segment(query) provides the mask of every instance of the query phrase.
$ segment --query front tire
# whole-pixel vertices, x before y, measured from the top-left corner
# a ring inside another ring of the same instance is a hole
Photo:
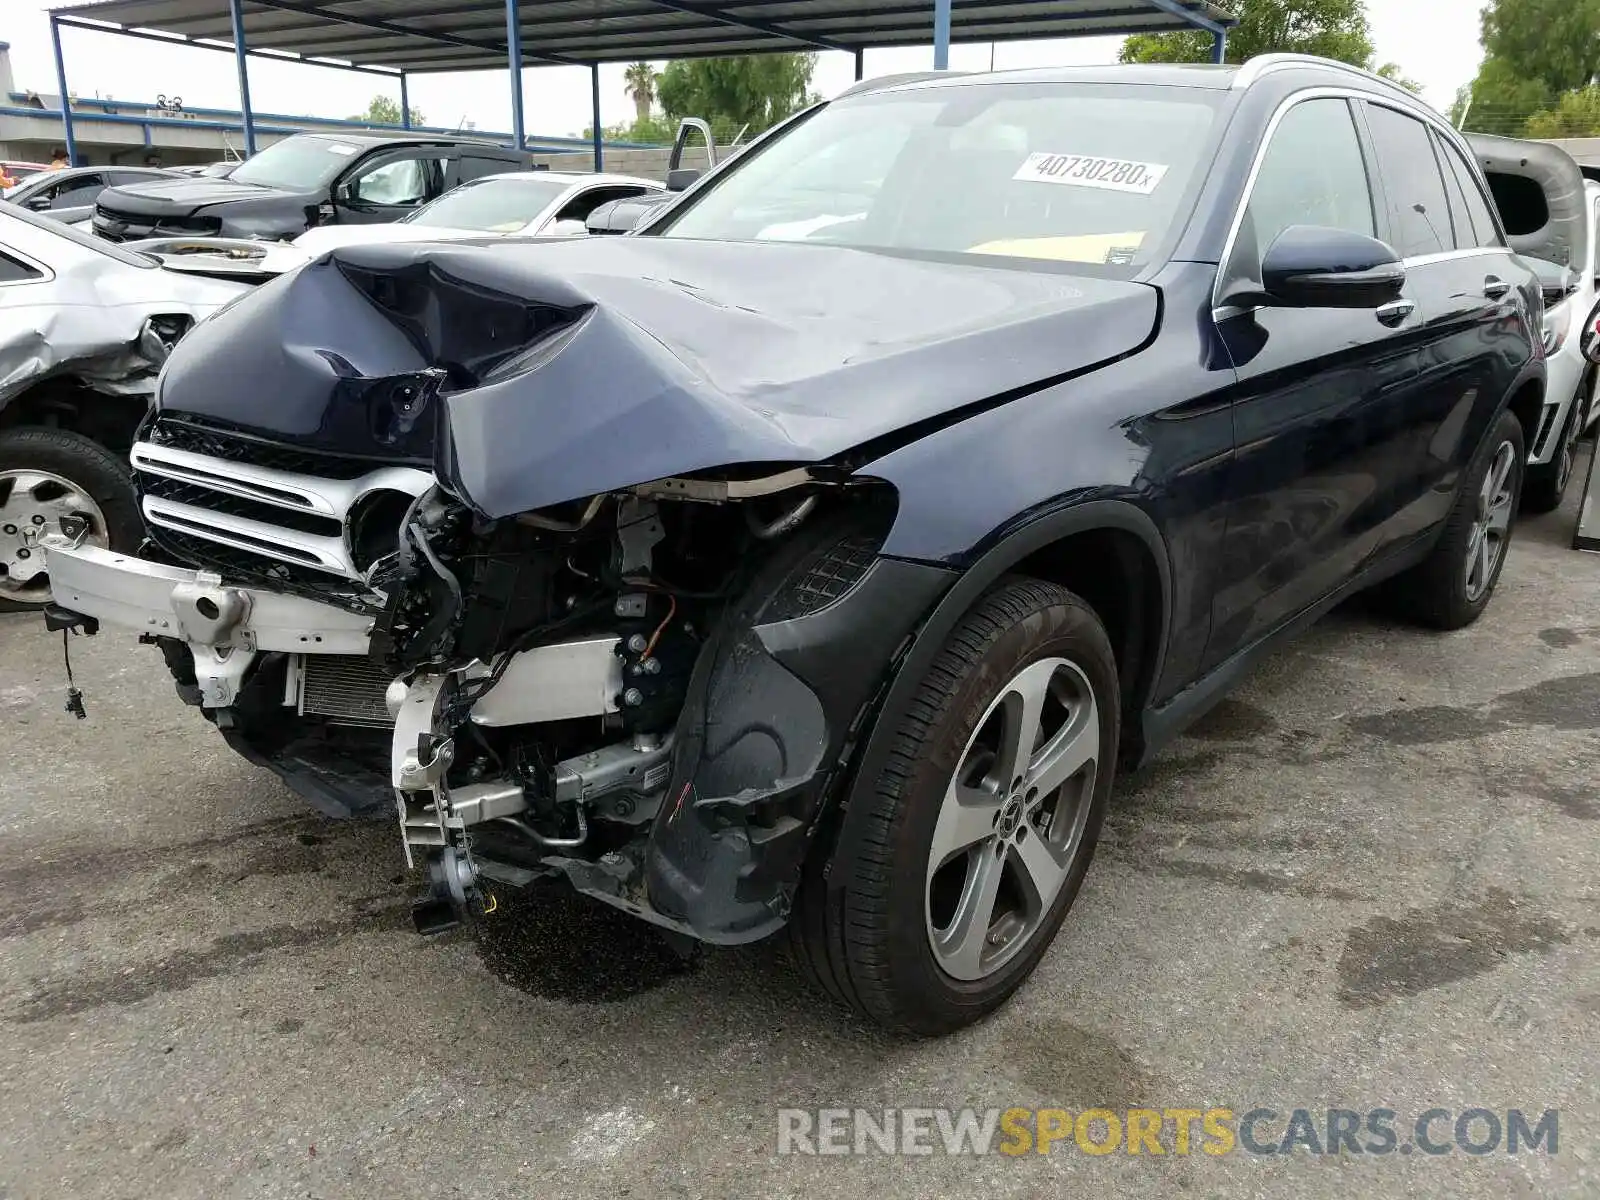
[[[1421,563],[1391,581],[1387,592],[1404,612],[1420,623],[1442,630],[1456,630],[1476,621],[1487,605],[1500,576],[1513,533],[1524,474],[1525,454],[1522,426],[1514,413],[1503,411],[1468,468],[1459,493],[1435,547]]]
[[[134,551],[143,536],[129,471],[116,455],[87,437],[61,429],[27,427],[0,432],[0,612],[31,610],[49,599],[49,588],[37,539],[47,533],[60,531],[63,517],[83,525],[87,543],[124,551]]]
[[[868,799],[871,821],[858,859],[830,901],[820,871],[809,873],[791,926],[802,958],[827,988],[885,1027],[923,1034],[944,1034],[974,1022],[1002,1004],[1036,968],[1078,893],[1093,854],[1113,783],[1120,718],[1120,694],[1115,659],[1103,625],[1088,604],[1058,585],[1016,578],[994,588],[963,618],[928,672],[895,735],[891,755]]]

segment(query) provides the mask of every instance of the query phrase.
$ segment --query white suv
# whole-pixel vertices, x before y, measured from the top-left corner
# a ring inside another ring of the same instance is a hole
[[[1547,381],[1544,406],[1529,446],[1522,507],[1531,512],[1550,512],[1560,505],[1572,473],[1575,441],[1600,413],[1594,401],[1600,370],[1585,360],[1580,345],[1584,322],[1596,305],[1600,259],[1600,182],[1585,178],[1585,171],[1564,151],[1550,144],[1471,134],[1468,140],[1483,167],[1513,250],[1538,262],[1545,289],[1544,347],[1547,357]],[[1600,169],[1587,168],[1599,179]]]

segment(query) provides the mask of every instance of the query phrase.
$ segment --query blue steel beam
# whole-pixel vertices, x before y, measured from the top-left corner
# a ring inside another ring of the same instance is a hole
[[[1200,29],[1215,34],[1225,34],[1228,26],[1191,9],[1179,0],[1148,0],[1153,6],[1172,15],[1177,16]]]
[[[795,31],[780,24],[749,17],[736,16],[716,7],[701,4],[687,3],[682,0],[651,0],[657,7],[761,33],[766,35],[784,38],[823,49],[850,52],[854,48],[840,42]]]
[[[518,0],[505,0],[506,5],[507,57],[510,78],[514,140],[516,148],[520,150],[525,147],[525,133],[522,82],[523,61],[518,14]]]
[[[934,47],[933,68],[940,71],[948,69],[948,62],[951,26],[951,0],[936,0],[934,26]]]
[[[510,43],[496,43],[464,38],[454,34],[406,25],[390,21],[344,14],[292,0],[249,0],[253,6],[313,17],[319,20],[401,36],[412,37],[432,42],[499,54],[510,52]],[[530,53],[526,56],[529,60],[561,65],[579,65],[578,60],[558,55]],[[517,40],[520,49],[520,34]]]
[[[408,82],[406,73],[402,71],[399,78],[400,85],[401,126],[408,131],[412,128],[411,111],[409,103]]]
[[[235,50],[232,45],[203,41],[186,37],[166,36],[137,29],[77,20],[69,16],[52,17],[53,23],[114,36],[145,40],[170,46],[190,47],[234,54]],[[393,79],[397,73],[392,70],[307,57],[284,51],[247,50],[248,56],[277,62],[302,63],[308,65],[368,74]]]
[[[1226,29],[1213,34],[1213,47],[1212,62],[1221,65],[1226,61],[1227,35]]]
[[[591,132],[592,136],[594,169],[597,173],[603,171],[603,138],[601,122],[600,81],[599,65],[594,63],[591,67],[592,117]]]
[[[238,74],[245,153],[245,157],[252,157],[256,152],[254,123],[249,90],[247,48],[242,15],[241,0],[229,0],[229,5],[236,62]]]
[[[73,119],[67,84],[60,38],[60,22],[52,15],[50,22],[51,34],[64,126],[65,147],[70,165],[79,165],[77,158]]]

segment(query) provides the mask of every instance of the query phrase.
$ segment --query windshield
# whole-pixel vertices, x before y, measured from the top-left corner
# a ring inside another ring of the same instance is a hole
[[[361,147],[353,143],[317,136],[296,135],[270,146],[237,166],[228,177],[235,181],[293,191],[308,191],[324,187],[360,153]]]
[[[1207,151],[1219,93],[1188,88],[995,82],[981,85],[939,86],[853,98],[827,106],[764,146],[753,147],[738,164],[652,233],[687,238],[800,241],[927,252],[999,255],[1127,268],[1149,261],[1182,211]]]
[[[520,177],[513,179],[483,179],[460,186],[402,220],[407,224],[498,233],[514,233],[521,230],[569,187],[566,181]]]

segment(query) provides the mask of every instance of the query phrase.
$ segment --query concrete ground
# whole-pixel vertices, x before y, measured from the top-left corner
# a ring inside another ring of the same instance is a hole
[[[269,776],[239,761],[173,693],[155,653],[115,633],[73,646],[90,720],[63,714],[60,648],[31,617],[0,617],[0,705],[7,745],[0,808],[0,1197],[671,1196],[1240,1195],[1521,1197],[1600,1194],[1600,658],[1600,558],[1566,550],[1575,514],[1568,512],[1524,522],[1488,617],[1459,635],[1428,635],[1346,608],[1270,660],[1232,698],[1141,776],[1121,781],[1105,839],[1075,909],[1034,979],[1000,1015],[956,1037],[927,1043],[884,1037],[807,989],[777,948],[711,952],[686,971],[644,926],[577,899],[514,903],[478,931],[426,942],[410,932],[395,835],[389,825],[336,825],[310,814]],[[776,1157],[777,1108],[888,1105],[1257,1108],[1394,1108],[1404,1121],[1429,1108],[1560,1109],[1557,1154],[1090,1157],[1067,1144],[1050,1157]]]

